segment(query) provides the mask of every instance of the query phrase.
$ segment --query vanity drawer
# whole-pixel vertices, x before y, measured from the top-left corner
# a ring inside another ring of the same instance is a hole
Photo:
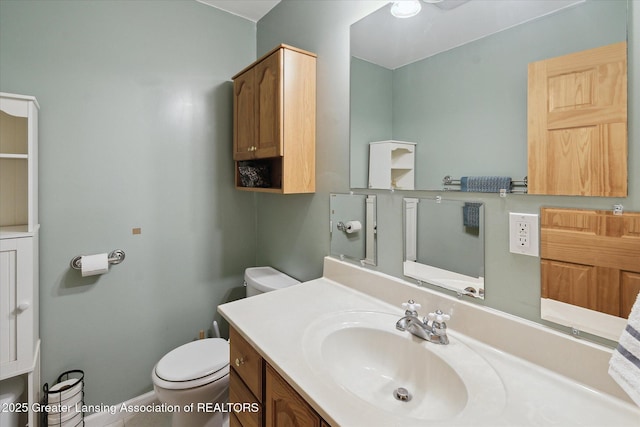
[[[263,376],[263,359],[253,348],[234,328],[230,327],[229,331],[230,343],[230,365],[244,382],[250,391],[252,392],[259,402],[262,402]]]
[[[230,374],[229,399],[230,403],[235,403],[252,404],[256,404],[261,407],[259,412],[242,411],[232,414],[237,417],[238,425],[245,427],[260,427],[262,424],[262,406],[240,378],[238,374],[233,369]]]

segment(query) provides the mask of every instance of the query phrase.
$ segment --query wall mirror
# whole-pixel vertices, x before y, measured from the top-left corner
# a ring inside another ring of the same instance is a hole
[[[330,194],[330,255],[345,259],[354,260],[363,264],[376,265],[376,195],[340,194]]]
[[[369,142],[392,140],[416,143],[415,158],[415,190],[438,190],[443,188],[443,178],[448,175],[455,179],[466,176],[498,175],[520,180],[527,174],[527,65],[531,62],[627,40],[627,2],[588,0],[573,1],[489,0],[446,0],[436,4],[423,3],[419,15],[406,19],[396,19],[390,13],[390,4],[351,25],[351,96],[350,183],[352,188],[368,188]]]
[[[616,341],[626,325],[628,316],[640,290],[640,212],[613,211],[542,207],[540,217],[541,289],[541,318]]]
[[[420,281],[452,290],[458,293],[484,299],[484,205],[480,202],[449,200],[439,197],[432,199],[404,198],[405,260],[403,266],[404,275]]]

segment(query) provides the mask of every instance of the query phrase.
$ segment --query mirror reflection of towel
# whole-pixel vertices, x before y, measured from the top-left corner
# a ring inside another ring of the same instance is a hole
[[[470,176],[468,177],[461,177],[460,182],[460,190],[464,192],[493,192],[497,193],[503,189],[510,193],[512,181],[510,177],[496,176]]]
[[[463,225],[466,227],[479,228],[480,220],[480,208],[482,205],[482,203],[476,202],[465,202],[463,206]]]

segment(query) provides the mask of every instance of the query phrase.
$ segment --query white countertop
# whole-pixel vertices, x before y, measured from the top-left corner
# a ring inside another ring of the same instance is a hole
[[[496,320],[498,325],[507,325],[505,330],[494,333],[487,339],[491,345],[475,340],[471,332],[495,326],[491,324],[482,325],[485,316],[500,316],[498,312],[448,297],[369,270],[328,258],[325,262],[325,277],[273,292],[221,305],[218,310],[323,418],[334,427],[424,425],[376,408],[315,371],[305,356],[302,344],[307,326],[328,313],[356,310],[367,310],[393,314],[400,318],[404,313],[399,304],[410,294],[429,302],[427,310],[438,308],[453,315],[449,325],[449,335],[462,341],[483,357],[498,373],[506,389],[507,403],[498,414],[492,414],[484,419],[459,417],[435,422],[428,425],[545,426],[638,426],[640,408],[624,400],[584,385],[592,381],[618,392],[601,373],[609,350],[592,344],[576,341],[540,326],[508,316]],[[534,360],[540,360],[562,374],[510,354],[495,345],[496,340],[510,340],[505,343],[521,347],[518,342],[532,343],[539,354],[531,354]],[[375,298],[352,287],[370,287]],[[475,325],[466,325],[468,316],[473,316]],[[574,357],[583,361],[584,368],[573,362]],[[583,384],[568,378],[578,376]],[[520,328],[514,336],[514,328]]]

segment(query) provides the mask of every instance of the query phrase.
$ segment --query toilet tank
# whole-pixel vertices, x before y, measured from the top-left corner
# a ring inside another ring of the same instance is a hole
[[[271,267],[252,267],[246,269],[244,277],[246,288],[246,296],[249,297],[259,294],[276,290],[301,283],[299,281]]]

